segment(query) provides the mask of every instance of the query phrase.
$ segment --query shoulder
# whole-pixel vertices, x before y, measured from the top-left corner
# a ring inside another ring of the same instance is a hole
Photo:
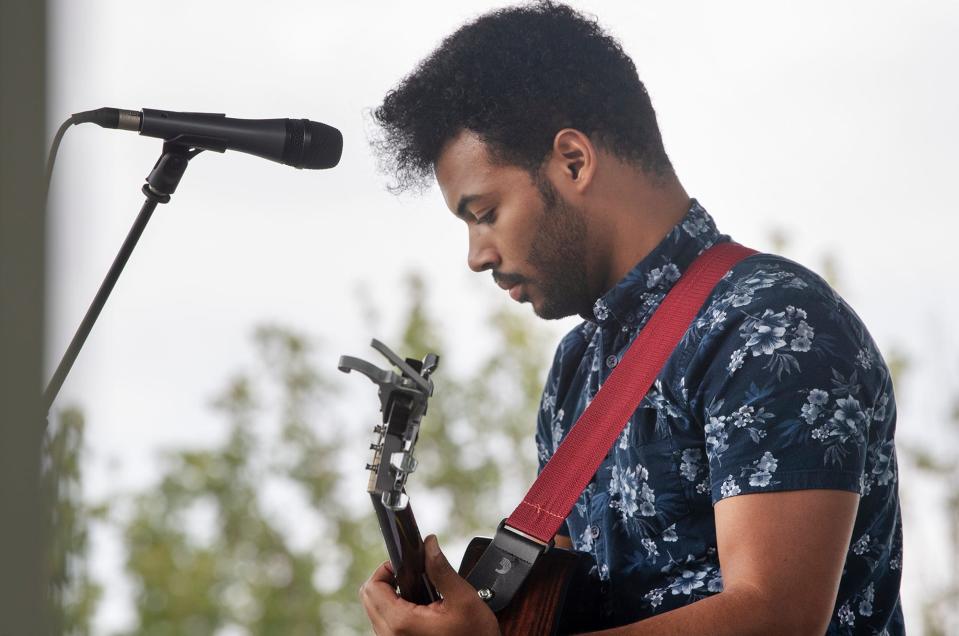
[[[800,264],[778,255],[761,253],[751,256],[739,262],[727,273],[713,291],[712,300],[727,300],[732,307],[738,308],[785,300],[799,300],[832,306],[838,306],[845,303],[842,299],[823,278],[811,270]]]
[[[819,275],[802,265],[778,255],[768,254],[756,254],[741,261],[728,272],[714,289],[697,318],[697,324],[701,329],[707,321],[714,335],[731,330],[753,327],[758,319],[769,318],[769,324],[764,324],[763,329],[777,332],[788,323],[811,325],[812,319],[846,331],[857,339],[864,338],[864,325],[845,300]],[[805,343],[797,342],[792,350],[800,350]]]
[[[691,348],[689,362],[702,371],[723,369],[725,377],[730,378],[745,366],[781,381],[788,375],[811,371],[814,367],[827,374],[849,365],[849,361],[860,361],[865,371],[873,360],[882,366],[878,351],[865,326],[845,300],[820,276],[804,266],[780,256],[769,254],[757,254],[743,260],[731,269],[715,288],[690,329]],[[744,364],[750,361],[763,364]]]

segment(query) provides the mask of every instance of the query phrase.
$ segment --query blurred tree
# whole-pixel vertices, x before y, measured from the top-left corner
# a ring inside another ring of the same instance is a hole
[[[212,450],[175,452],[167,458],[167,469],[157,488],[137,495],[133,514],[125,530],[128,553],[127,566],[136,583],[137,634],[162,635],[211,634],[227,626],[244,628],[249,633],[319,634],[321,598],[311,584],[316,565],[313,555],[295,551],[264,509],[261,487],[264,477],[254,426],[256,403],[248,378],[235,378],[216,405],[229,419],[229,434],[223,446]],[[212,530],[197,526],[212,523]]]
[[[228,424],[224,442],[215,448],[168,453],[158,486],[134,495],[129,516],[111,515],[123,528],[127,551],[127,569],[134,582],[136,624],[131,635],[245,634],[356,634],[370,631],[355,590],[386,555],[370,506],[355,507],[344,494],[356,466],[343,464],[344,453],[365,447],[377,403],[371,389],[368,402],[346,406],[338,396],[341,379],[315,366],[315,348],[309,337],[278,327],[260,327],[253,336],[258,361],[255,371],[232,378],[213,405]],[[454,375],[445,364],[435,376],[436,389],[417,450],[421,468],[410,480],[414,511],[419,500],[446,507],[445,527],[423,529],[439,533],[444,545],[491,532],[533,479],[536,453],[531,440],[549,347],[546,334],[526,316],[504,307],[487,316],[489,351],[467,374]],[[58,634],[87,636],[101,590],[87,572],[88,525],[108,515],[107,506],[90,506],[82,501],[81,474],[84,422],[79,410],[65,410],[46,439],[47,485],[55,502],[51,564]],[[959,603],[959,462],[931,448],[900,444],[903,457],[945,487],[952,559],[948,586],[924,592],[922,627],[931,636],[955,633]],[[398,336],[385,341],[400,354],[412,357],[448,352],[441,323],[430,313],[428,289],[421,278],[411,274],[406,283],[410,303]],[[894,349],[886,357],[898,388],[909,368],[908,357]],[[959,400],[950,414],[955,447],[959,442]],[[839,279],[837,262],[827,257],[824,270],[834,282]],[[782,234],[771,237],[780,253],[789,247]]]
[[[339,416],[333,400],[333,380],[315,367],[310,339],[279,327],[262,327],[255,334],[260,371],[235,377],[215,404],[228,423],[226,440],[215,449],[174,451],[166,457],[159,486],[134,496],[132,513],[123,523],[128,554],[127,568],[136,585],[134,634],[154,636],[227,633],[277,635],[369,633],[368,623],[355,595],[359,585],[385,557],[382,539],[368,503],[357,510],[344,495],[349,468],[340,468],[343,451],[364,447],[372,427],[349,421],[357,415]],[[410,479],[414,489],[431,502],[456,502],[446,528],[438,528],[447,540],[462,540],[474,533],[490,533],[507,511],[502,505],[512,482],[530,483],[536,468],[532,436],[547,351],[527,319],[502,310],[489,317],[494,346],[468,377],[454,377],[442,367],[436,376],[436,394],[424,423],[417,453],[421,469]],[[399,338],[386,342],[401,355],[421,358],[427,351],[444,352],[439,325],[428,312],[426,284],[414,275],[408,279],[410,306]],[[371,388],[368,402],[350,412],[374,413],[378,402]],[[278,507],[276,499],[293,504]]]
[[[44,443],[45,464],[44,481],[51,507],[52,518],[49,526],[52,530],[48,559],[50,569],[51,597],[54,614],[52,627],[53,633],[68,636],[88,636],[91,632],[91,619],[101,592],[101,587],[92,580],[87,569],[87,558],[89,543],[89,528],[91,520],[104,517],[107,508],[91,506],[83,501],[81,463],[83,459],[84,441],[84,418],[78,409],[69,408],[60,412],[53,426],[48,430]]]
[[[947,636],[959,633],[959,462],[955,457],[955,450],[959,445],[959,396],[953,398],[949,420],[951,443],[944,444],[940,438],[933,446],[905,446],[906,453],[918,469],[940,483],[945,493],[944,509],[946,514],[947,536],[951,552],[943,560],[948,581],[941,588],[929,591],[925,596],[922,611],[922,622],[926,636]],[[949,457],[944,457],[944,450],[949,450]]]
[[[386,555],[377,525],[367,503],[357,509],[344,494],[359,465],[344,465],[343,454],[365,447],[377,403],[372,391],[364,404],[343,405],[331,369],[316,369],[312,339],[281,327],[260,327],[253,336],[258,361],[255,371],[232,378],[213,405],[228,424],[223,443],[211,449],[187,449],[167,454],[158,486],[133,495],[131,513],[121,516],[104,505],[90,506],[82,500],[83,417],[76,408],[63,411],[46,439],[46,485],[55,504],[50,565],[57,609],[55,634],[88,636],[101,587],[90,579],[86,566],[89,523],[109,515],[122,526],[127,550],[127,570],[135,585],[135,625],[130,633],[140,635],[240,634],[289,635],[369,633],[368,626],[355,590]],[[415,510],[420,496],[431,505],[448,505],[445,527],[423,529],[440,534],[444,544],[491,532],[533,479],[536,466],[532,435],[549,347],[546,334],[527,317],[505,307],[487,316],[489,351],[468,373],[456,376],[444,364],[435,376],[436,388],[417,451],[421,466],[410,482]],[[927,593],[921,622],[930,636],[956,633],[959,603],[959,463],[932,448],[900,445],[904,457],[945,486],[952,559],[950,585]],[[429,310],[426,284],[413,274],[406,281],[410,304],[398,336],[384,341],[403,356],[422,357],[426,352],[448,353],[441,326]],[[898,388],[908,368],[908,357],[893,349],[886,357]],[[955,448],[959,440],[959,400],[950,415]],[[837,262],[827,257],[823,269],[831,281],[839,280]],[[770,236],[779,253],[788,249],[784,233]]]

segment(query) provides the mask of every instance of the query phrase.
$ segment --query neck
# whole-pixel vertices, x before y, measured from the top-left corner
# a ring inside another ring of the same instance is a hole
[[[687,212],[690,204],[690,198],[676,177],[672,175],[664,181],[655,181],[643,172],[624,166],[623,174],[610,175],[608,187],[595,189],[603,194],[594,202],[601,218],[600,231],[595,236],[594,254],[602,255],[595,265],[593,280],[599,296],[609,290],[654,249]]]

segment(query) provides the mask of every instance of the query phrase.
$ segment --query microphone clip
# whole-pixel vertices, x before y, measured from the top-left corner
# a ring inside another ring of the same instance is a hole
[[[162,153],[149,174],[142,189],[143,194],[149,199],[164,204],[170,201],[171,196],[175,191],[185,171],[189,161],[204,150],[178,141],[168,141],[163,144]]]

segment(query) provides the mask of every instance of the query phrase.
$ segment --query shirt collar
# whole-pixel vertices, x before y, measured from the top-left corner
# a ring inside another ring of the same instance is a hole
[[[632,327],[644,323],[659,304],[662,299],[697,256],[717,242],[729,241],[729,237],[719,233],[712,218],[696,200],[692,199],[688,211],[681,221],[670,230],[660,243],[612,288],[594,303],[593,312],[595,322],[604,327],[614,322],[626,327]]]

